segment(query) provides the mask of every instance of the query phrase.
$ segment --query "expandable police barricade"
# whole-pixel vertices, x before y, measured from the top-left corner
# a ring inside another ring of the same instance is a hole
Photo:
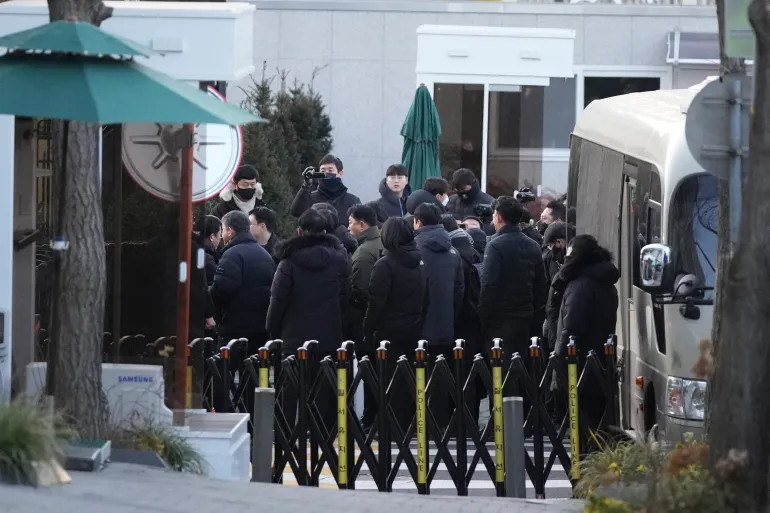
[[[545,498],[546,483],[557,460],[574,484],[580,478],[579,463],[581,456],[597,448],[598,433],[610,434],[618,430],[616,336],[610,335],[601,356],[592,351],[579,359],[577,340],[571,339],[564,358],[551,354],[546,361],[541,354],[541,340],[533,337],[528,355],[503,355],[501,339],[495,339],[488,359],[479,354],[467,359],[464,340],[457,340],[449,363],[442,354],[432,359],[427,342],[419,340],[414,355],[392,355],[386,340],[376,350],[375,361],[361,357],[354,372],[354,343],[346,342],[332,355],[319,357],[316,340],[307,342],[293,354],[285,355],[281,340],[270,341],[254,355],[246,355],[246,339],[234,340],[201,362],[198,355],[188,376],[204,376],[200,384],[202,406],[210,410],[265,415],[264,411],[254,412],[254,388],[274,388],[272,482],[281,483],[288,468],[299,485],[318,486],[324,467],[329,467],[339,488],[353,489],[365,465],[379,491],[392,491],[396,476],[405,468],[420,494],[428,494],[439,467],[448,471],[458,495],[467,495],[470,481],[477,473],[493,482],[498,496],[523,495],[522,486],[507,485],[506,473],[525,471],[537,498]],[[354,395],[366,387],[376,404],[376,415],[371,427],[365,430],[354,407]],[[522,426],[504,426],[503,396],[520,396],[525,402]],[[490,403],[491,419],[480,427],[471,410],[480,389]],[[505,439],[522,440],[530,437],[535,452],[505,450]],[[211,342],[193,341],[191,352],[199,355]],[[506,437],[513,430],[523,430],[522,437]],[[450,411],[436,412],[434,402]],[[599,416],[595,411],[603,398],[604,405]],[[506,452],[513,454],[512,461],[505,461]],[[454,457],[448,445],[455,444]],[[546,453],[545,441],[552,445]]]

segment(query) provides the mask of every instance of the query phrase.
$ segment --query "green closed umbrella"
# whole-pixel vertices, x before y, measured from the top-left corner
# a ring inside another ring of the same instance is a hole
[[[441,176],[439,156],[439,139],[441,135],[441,128],[438,113],[433,100],[426,86],[421,84],[418,88],[401,130],[401,135],[405,138],[402,153],[402,163],[410,171],[409,181],[413,189],[421,188],[427,178]]]

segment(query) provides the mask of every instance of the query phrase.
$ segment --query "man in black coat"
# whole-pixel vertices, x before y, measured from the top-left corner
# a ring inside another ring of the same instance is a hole
[[[327,222],[326,229],[326,233],[336,237],[342,244],[350,257],[356,251],[358,244],[355,238],[350,234],[347,224],[341,224],[339,220],[339,214],[335,207],[328,203],[319,203],[312,205],[311,209],[315,210],[323,215]]]
[[[342,181],[344,174],[342,160],[331,154],[322,158],[319,164],[319,171],[325,174],[326,178],[320,179],[315,190],[312,181],[306,181],[295,197],[290,209],[291,215],[298,218],[315,204],[320,203],[330,203],[338,213],[346,214],[353,205],[362,203],[358,197],[348,192]],[[345,219],[338,219],[339,225],[346,226]]]
[[[226,244],[225,250],[219,262],[210,291],[213,301],[221,313],[220,334],[225,341],[235,338],[245,338],[249,340],[249,354],[255,353],[266,341],[265,319],[270,301],[270,290],[275,270],[275,264],[270,256],[250,234],[248,217],[239,210],[227,213],[222,220],[223,239]]]
[[[414,227],[416,231],[416,241],[424,262],[427,285],[428,306],[422,332],[424,337],[433,347],[438,346],[440,351],[452,349],[454,335],[454,323],[457,319],[462,307],[465,289],[462,263],[459,253],[453,248],[448,234],[441,223],[441,213],[436,205],[422,204],[416,208],[414,218]]]
[[[406,203],[411,191],[408,182],[408,171],[406,167],[400,164],[392,164],[386,171],[386,176],[380,183],[379,188],[380,198],[376,201],[380,208],[385,214],[387,218],[392,217],[402,217],[407,214],[407,210]]]
[[[443,214],[446,210],[446,206],[449,202],[449,198],[448,194],[451,188],[448,182],[444,179],[440,177],[431,177],[426,179],[422,188],[411,193],[408,198],[406,204],[406,208],[408,213],[413,215],[417,207],[424,203],[430,203],[436,205]]]
[[[494,200],[494,198],[481,190],[479,182],[474,173],[470,169],[460,168],[453,173],[452,180],[452,185],[457,193],[448,199],[447,211],[453,215],[457,220],[461,220],[469,216],[477,215],[475,207],[479,205],[491,205]],[[489,223],[485,222],[482,229],[490,235],[495,232]]]
[[[276,233],[277,229],[277,219],[274,211],[266,207],[258,207],[249,213],[250,229],[252,235],[262,247],[266,249],[271,256],[275,258],[275,254],[277,246],[280,241]]]
[[[490,349],[493,338],[502,338],[506,359],[516,352],[526,356],[529,343],[528,339],[534,322],[537,327],[542,327],[546,297],[545,274],[540,248],[537,243],[522,233],[519,224],[524,207],[513,198],[503,196],[493,203],[493,220],[497,233],[487,244],[481,279],[481,291],[479,299],[479,311],[485,346]]]
[[[346,251],[337,238],[326,233],[327,220],[320,212],[311,209],[301,215],[299,221],[298,236],[288,240],[280,245],[277,254],[280,261],[273,281],[266,326],[272,336],[283,340],[285,353],[292,354],[308,340],[318,340],[321,354],[333,354],[342,342],[342,316],[347,305],[350,286],[350,268]]]

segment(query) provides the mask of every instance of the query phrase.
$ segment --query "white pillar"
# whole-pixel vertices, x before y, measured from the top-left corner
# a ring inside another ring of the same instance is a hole
[[[11,385],[11,326],[13,262],[13,233],[14,151],[15,117],[7,115],[0,115],[0,274],[3,278],[0,282],[0,316],[2,320],[0,336],[0,403],[10,401]]]

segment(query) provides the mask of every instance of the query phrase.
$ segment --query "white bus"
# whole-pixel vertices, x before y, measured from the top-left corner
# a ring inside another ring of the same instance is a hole
[[[620,374],[620,406],[622,429],[647,433],[655,426],[661,440],[677,441],[686,432],[702,434],[706,400],[706,382],[694,377],[693,366],[699,354],[699,340],[711,337],[717,246],[718,207],[717,178],[707,173],[694,159],[685,142],[685,118],[687,108],[701,85],[684,90],[668,90],[629,94],[592,102],[579,117],[571,139],[568,203],[576,208],[576,232],[592,234],[613,253],[621,271],[617,333]]]

